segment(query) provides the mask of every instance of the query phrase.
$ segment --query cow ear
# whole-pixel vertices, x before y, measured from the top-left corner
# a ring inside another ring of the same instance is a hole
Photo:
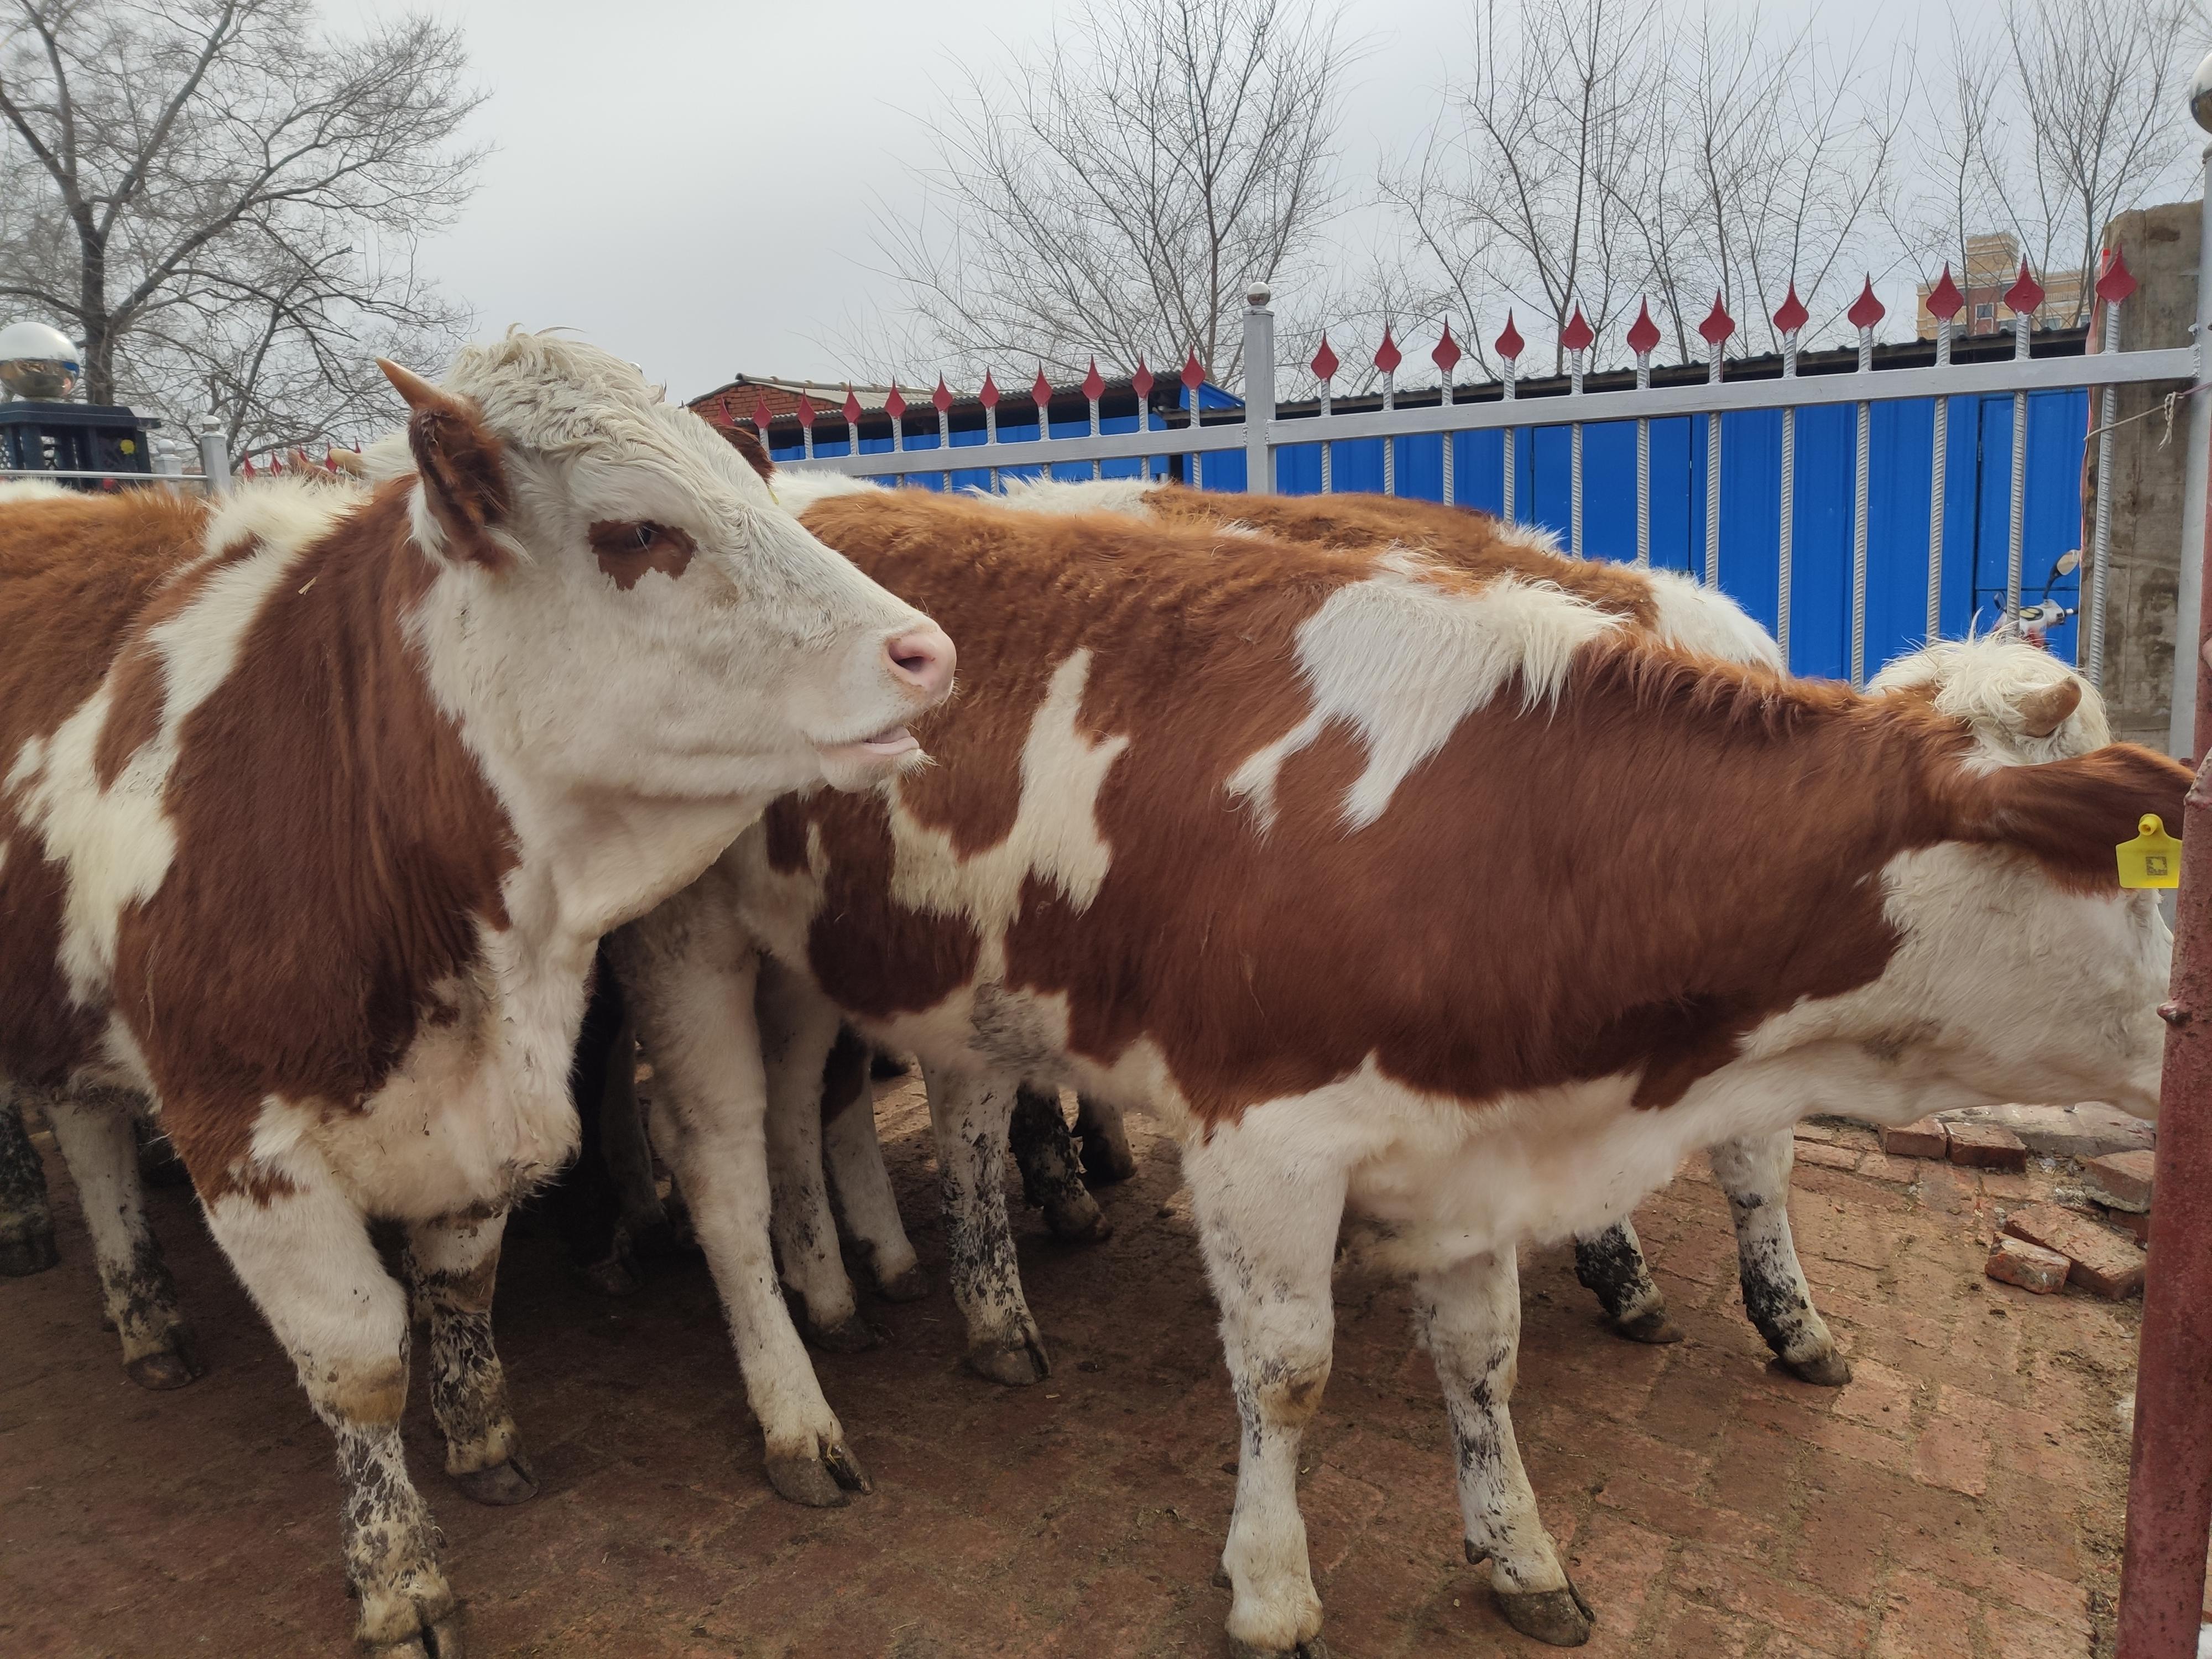
[[[2021,695],[2014,706],[2027,735],[2038,738],[2050,738],[2079,705],[2083,693],[2080,683],[2069,678],[2055,684]]]
[[[501,571],[513,562],[505,537],[496,534],[511,513],[511,499],[501,444],[470,403],[444,392],[398,364],[380,358],[378,366],[410,408],[408,438],[427,507],[443,533],[447,554]]]
[[[2014,847],[2031,854],[2059,876],[2101,890],[2117,888],[2115,848],[2136,836],[2142,814],[2156,813],[2171,830],[2181,825],[2183,800],[2194,779],[2189,767],[2137,745],[2117,743],[2076,757],[2038,764],[2000,767],[1984,773],[1954,772],[1952,781],[1953,838]]]
[[[739,453],[757,474],[765,481],[771,481],[775,469],[768,451],[757,434],[733,426],[716,428]]]

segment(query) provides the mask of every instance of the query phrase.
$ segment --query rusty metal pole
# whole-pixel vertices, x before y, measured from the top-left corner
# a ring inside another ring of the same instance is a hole
[[[2139,1359],[2117,1659],[2191,1659],[2197,1650],[2209,1534],[2212,1533],[2212,799],[2202,771],[2184,805],[2184,853],[2170,988],[2155,1170],[2157,1204],[2149,1253]],[[2194,635],[2199,644],[2186,678],[2178,664],[2176,726],[2180,726],[2179,693],[2194,681],[2194,756],[2212,732],[2204,702],[2212,678],[2204,653],[2205,620],[2184,615],[2177,632],[2179,649]],[[2192,114],[2212,131],[2212,56],[2206,57],[2191,86]],[[2212,507],[2204,512],[2200,593],[2212,592]],[[2202,323],[2208,295],[2199,292],[2198,350],[2206,349]],[[2200,285],[2212,289],[2212,266],[2201,271]],[[2212,204],[2208,204],[2207,242],[2212,246]]]

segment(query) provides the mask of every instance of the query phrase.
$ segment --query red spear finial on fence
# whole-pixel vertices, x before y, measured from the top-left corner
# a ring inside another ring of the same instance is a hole
[[[2094,287],[2095,295],[2101,303],[2112,304],[2122,302],[2135,292],[2138,285],[2136,280],[2126,267],[2120,245],[2115,244],[2105,255],[2102,263],[2103,268]]]
[[[1431,356],[1442,374],[1449,378],[1465,354],[1452,336],[1448,319],[1443,323],[1440,339]]]
[[[1387,324],[1384,335],[1373,359],[1375,367],[1385,375],[1394,374],[1402,360],[1402,356],[1394,340],[1391,330]]]
[[[1586,350],[1594,342],[1595,335],[1578,303],[1560,337],[1560,344],[1568,350],[1577,352]]]
[[[994,410],[1000,400],[1000,393],[988,369],[978,396],[978,400],[987,410]]]
[[[1179,377],[1182,382],[1194,398],[1200,386],[1204,383],[1206,372],[1204,367],[1197,358],[1194,346],[1189,351]]]
[[[1698,332],[1717,352],[1735,331],[1735,322],[1726,311],[1721,293],[1717,290],[1714,303],[1707,317],[1698,325]]]
[[[772,418],[763,394],[757,394],[751,417],[757,434],[765,443]]]
[[[1155,378],[1140,355],[1132,378],[1132,384],[1141,402],[1147,398],[1155,383]]]
[[[1871,329],[1886,315],[1886,308],[1873,292],[1869,274],[1865,279],[1861,295],[1855,300],[1846,314],[1848,319],[1855,327],[1863,331]]]
[[[1325,331],[1321,337],[1319,347],[1310,364],[1311,369],[1318,380],[1325,383],[1330,381],[1340,366],[1340,361],[1329,344]]]
[[[1525,348],[1526,343],[1515,325],[1513,313],[1509,308],[1509,315],[1504,329],[1494,343],[1495,348],[1501,357],[1510,362],[1516,359]]]
[[[1925,303],[1930,315],[1940,321],[1956,316],[1965,307],[1965,298],[1954,283],[1950,267],[1947,262],[1937,283],[1931,289]]]
[[[1652,351],[1661,342],[1661,332],[1650,315],[1647,299],[1641,301],[1638,316],[1627,332],[1626,342],[1633,353],[1640,356]]]
[[[1105,383],[1093,356],[1091,360],[1087,374],[1080,386],[1087,400],[1095,403],[1101,398],[1105,388]]]
[[[849,426],[856,428],[864,412],[855,392],[848,384],[847,394],[842,405],[842,411]]]
[[[950,390],[942,373],[932,397],[932,404],[940,414],[947,413],[955,399]]]
[[[900,389],[894,383],[890,391],[884,404],[885,413],[895,422],[900,422],[907,411],[908,405]]]
[[[1773,323],[1778,331],[1785,335],[1799,331],[1809,319],[1809,313],[1795,291],[1794,280],[1789,285],[1784,301],[1773,315]]]
[[[2002,295],[2005,303],[2016,315],[2032,318],[2045,300],[2045,291],[2032,275],[2027,260],[2023,256],[2015,283]]]
[[[797,416],[802,426],[810,432],[817,416],[817,409],[808,394],[803,391],[798,399],[796,409]]]

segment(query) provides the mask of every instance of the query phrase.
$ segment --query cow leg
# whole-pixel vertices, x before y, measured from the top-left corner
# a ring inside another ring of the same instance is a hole
[[[1625,1218],[1602,1232],[1575,1240],[1575,1272],[1579,1283],[1595,1294],[1618,1334],[1632,1340],[1651,1344],[1670,1344],[1682,1340],[1682,1333],[1668,1320],[1663,1297],[1654,1282],[1632,1224]]]
[[[78,1189],[100,1280],[106,1319],[120,1337],[125,1373],[137,1386],[156,1391],[184,1387],[202,1374],[164,1258],[146,1217],[135,1128],[138,1097],[119,1089],[85,1088],[40,1091],[41,1105]]]
[[[0,1276],[22,1277],[57,1266],[59,1257],[42,1160],[30,1139],[14,1085],[0,1076]]]
[[[1738,1243],[1741,1285],[1747,1313],[1784,1365],[1803,1381],[1837,1388],[1849,1382],[1852,1372],[1811,1300],[1809,1289],[1794,1248],[1788,1211],[1790,1172],[1794,1161],[1794,1138],[1787,1129],[1776,1134],[1725,1141],[1710,1149],[1708,1157],[1717,1181],[1729,1200]]]
[[[1217,1130],[1208,1143],[1186,1145],[1185,1158],[1204,1259],[1219,1309],[1224,1352],[1243,1429],[1234,1509],[1221,1560],[1234,1595],[1227,1626],[1232,1659],[1324,1659],[1321,1602],[1312,1583],[1296,1485],[1302,1432],[1320,1406],[1330,1370],[1333,1334],[1331,1273],[1346,1186],[1342,1170],[1274,1154],[1246,1127]]]
[[[1071,1243],[1099,1243],[1111,1237],[1112,1226],[1084,1182],[1079,1159],[1056,1094],[1024,1085],[1018,1091],[1009,1127],[1011,1146],[1030,1205],[1041,1208],[1054,1237]]]
[[[767,1091],[756,1017],[757,957],[727,912],[728,899],[704,883],[616,936],[615,953],[638,1030],[655,1066],[651,1133],[688,1201],[691,1223],[724,1304],[750,1406],[765,1436],[768,1476],[779,1494],[817,1507],[842,1504],[870,1485],[823,1396],[781,1292],[769,1235],[770,1189],[765,1133]]]
[[[950,1271],[955,1298],[967,1323],[969,1365],[981,1375],[1012,1386],[1033,1383],[1051,1374],[1049,1355],[1024,1297],[1004,1199],[1010,1117],[1017,1089],[1014,1079],[941,1069],[925,1061],[924,1072],[939,1161]]]
[[[1120,1109],[1105,1101],[1079,1094],[1073,1135],[1080,1144],[1081,1164],[1085,1182],[1092,1187],[1119,1183],[1134,1176],[1135,1166]]]
[[[609,1049],[600,1109],[600,1128],[603,1155],[616,1196],[620,1234],[635,1255],[664,1253],[673,1246],[674,1225],[657,1188],[651,1146],[637,1091],[638,1048],[633,1027],[625,1016]]]
[[[318,1159],[295,1150],[277,1174],[266,1172],[248,1188],[238,1188],[227,1169],[198,1158],[194,1145],[180,1143],[214,1236],[292,1359],[314,1411],[335,1435],[343,1500],[343,1550],[348,1577],[360,1601],[358,1638],[388,1659],[452,1659],[462,1651],[459,1606],[439,1564],[440,1535],[407,1471],[399,1428],[407,1387],[409,1329],[405,1296],[383,1267],[362,1217]]]
[[[1581,1645],[1589,1638],[1595,1616],[1568,1578],[1555,1547],[1540,1521],[1508,1411],[1516,1376],[1521,1313],[1516,1255],[1509,1249],[1475,1256],[1416,1279],[1416,1319],[1432,1356],[1446,1399],[1455,1451],[1468,1558],[1471,1565],[1489,1559],[1493,1591],[1508,1621],[1523,1633],[1557,1646]]]
[[[608,1097],[618,1054],[626,1047],[633,1052],[620,986],[602,945],[571,1063],[568,1088],[578,1113],[580,1133],[578,1157],[557,1178],[542,1200],[574,1269],[595,1290],[610,1297],[632,1294],[641,1284],[622,1224],[622,1199],[611,1159],[607,1125],[612,1103]],[[633,1115],[636,1106],[633,1094],[628,1103]]]
[[[824,1069],[821,1111],[824,1164],[842,1230],[864,1251],[878,1294],[892,1302],[911,1302],[927,1293],[927,1280],[904,1229],[877,1131],[866,1047],[848,1030],[842,1030]]]
[[[826,1181],[823,1142],[823,1102],[829,1064],[838,1042],[842,1022],[834,1004],[771,960],[761,970],[758,1010],[769,1101],[766,1131],[771,1182],[771,1225],[781,1277],[807,1340],[829,1352],[854,1352],[878,1346],[884,1337],[860,1316],[854,1286],[843,1264]]]
[[[451,1217],[409,1225],[403,1266],[412,1292],[416,1321],[428,1329],[430,1404],[447,1443],[447,1469],[467,1497],[488,1505],[514,1505],[537,1495],[538,1483],[525,1457],[508,1402],[502,1367],[494,1347],[490,1316],[506,1216],[501,1211],[484,1218]]]

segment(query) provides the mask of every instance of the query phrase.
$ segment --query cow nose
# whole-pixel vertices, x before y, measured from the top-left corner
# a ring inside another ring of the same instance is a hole
[[[949,637],[935,623],[924,621],[892,636],[884,646],[889,669],[895,681],[910,687],[930,703],[940,699],[951,690],[957,664],[956,648]]]

